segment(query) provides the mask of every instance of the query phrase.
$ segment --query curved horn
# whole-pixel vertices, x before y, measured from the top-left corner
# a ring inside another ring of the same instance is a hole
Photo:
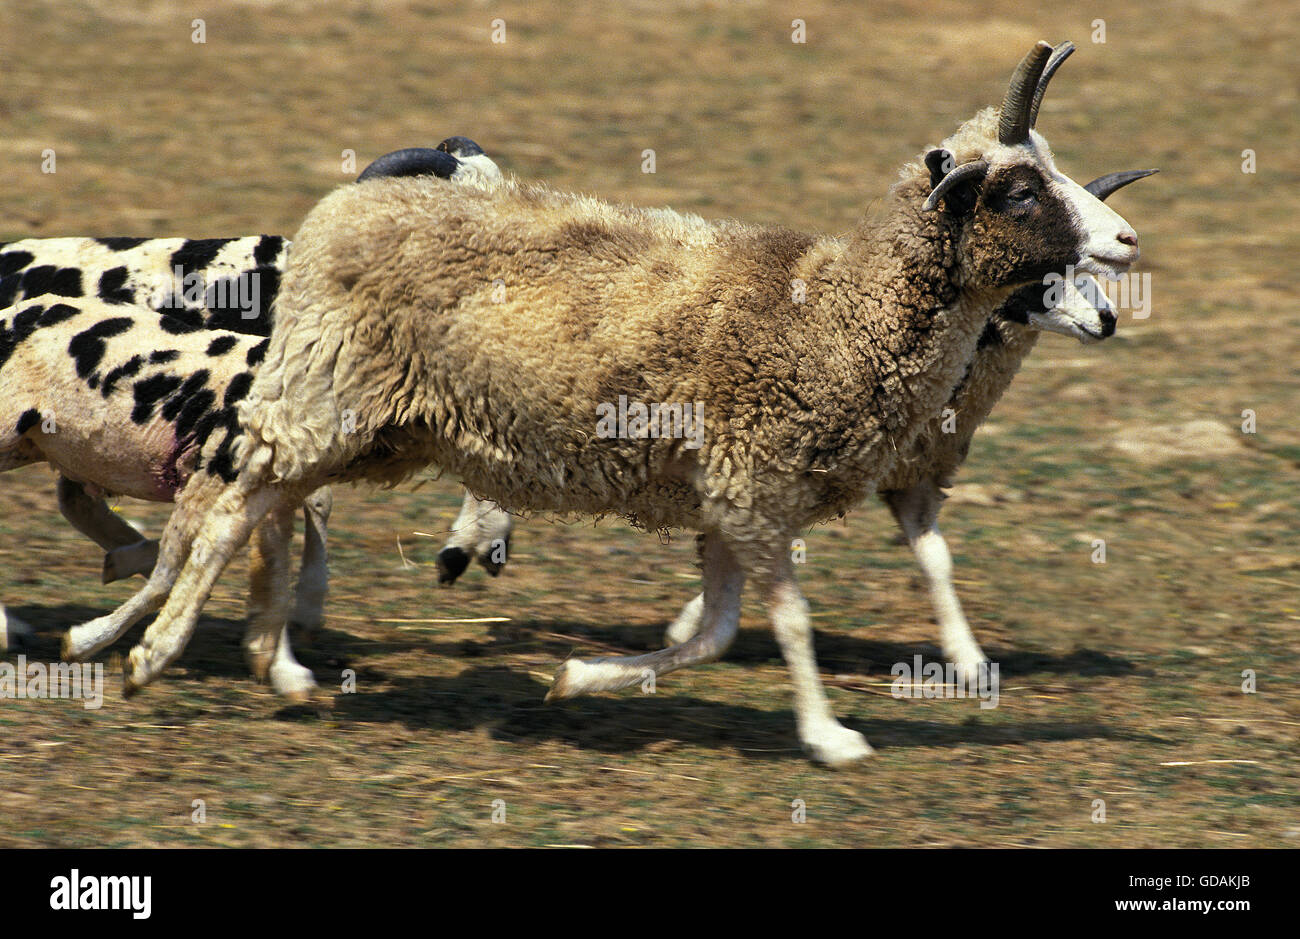
[[[958,184],[968,179],[976,177],[982,177],[988,172],[988,162],[981,160],[977,160],[962,165],[955,168],[945,176],[940,181],[933,189],[923,205],[924,211],[932,211],[936,209],[939,202],[949,190]]]
[[[1100,200],[1104,200],[1111,194],[1121,188],[1137,180],[1158,173],[1159,169],[1149,169],[1136,171],[1125,171],[1108,174],[1098,178],[1086,184],[1083,188]]]
[[[459,161],[449,153],[435,149],[419,147],[394,151],[380,157],[363,170],[356,182],[360,182],[379,177],[394,177],[432,175],[445,179],[450,177],[460,165]]]
[[[1072,42],[1066,41],[1053,49],[1052,53],[1045,66],[1037,84],[1029,112],[1029,127],[1033,128],[1036,124],[1039,108],[1053,74],[1068,57],[1074,52],[1076,48]]]
[[[1051,44],[1040,40],[1021,61],[1012,77],[1000,111],[998,134],[999,142],[1005,145],[1015,145],[1027,141],[1030,124],[1029,111],[1032,102],[1033,94],[1045,65],[1053,50]]]

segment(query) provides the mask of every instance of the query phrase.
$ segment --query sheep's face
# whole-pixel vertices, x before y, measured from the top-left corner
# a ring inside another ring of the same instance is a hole
[[[1057,170],[1045,139],[1033,130],[1041,102],[1053,73],[1075,49],[1068,41],[1055,47],[1040,41],[1024,57],[1013,75],[1000,110],[980,112],[941,147],[925,155],[932,188],[922,207],[928,211],[943,209],[961,244],[961,275],[967,287],[1011,287],[1041,281],[1047,275],[1073,266],[1079,272],[1113,278],[1122,275],[1138,258],[1137,237],[1132,228],[1096,196]]]
[[[1114,334],[1117,322],[1116,311],[1102,287],[1092,276],[1080,275],[1072,279],[1050,274],[1045,279],[1046,283],[1032,284],[1019,288],[995,313],[996,318],[1025,327],[1067,335],[1086,343],[1097,342]]]
[[[957,194],[950,191],[944,208],[961,216],[970,283],[999,287],[1042,281],[1051,272],[1061,272],[1071,265],[1080,272],[1112,278],[1123,275],[1138,258],[1137,236],[1129,224],[1094,195],[1055,168],[1049,150],[1036,133],[1028,143],[1012,147],[997,146],[982,159],[989,166],[982,178],[973,176]]]
[[[1097,341],[1114,334],[1117,319],[1113,305],[1099,283],[1089,275],[1066,276],[1074,272],[1064,270],[1047,274],[1041,283],[1027,285],[1018,289],[994,314],[997,319],[1027,327],[1071,336],[1085,343]],[[1092,180],[1083,187],[1086,192],[1103,201],[1113,192],[1141,178],[1153,174],[1157,170],[1139,170],[1114,173]]]

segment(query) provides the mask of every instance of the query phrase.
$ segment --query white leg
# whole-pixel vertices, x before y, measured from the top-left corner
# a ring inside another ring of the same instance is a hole
[[[663,650],[638,656],[596,658],[591,660],[569,659],[558,670],[546,700],[561,699],[600,691],[615,690],[643,682],[648,678],[719,658],[734,640],[739,620],[741,588],[744,582],[744,573],[731,551],[716,534],[706,536],[704,551],[704,597],[702,615],[703,628],[686,642]]]
[[[870,755],[873,751],[861,734],[840,724],[832,712],[816,666],[807,604],[799,590],[785,544],[776,547],[774,569],[768,584],[768,605],[775,635],[790,673],[793,685],[798,735],[805,750],[814,760],[833,766],[846,764]]]
[[[301,503],[301,492],[294,497],[268,486],[245,492],[235,486],[224,486],[209,478],[186,504],[178,506],[173,518],[181,514],[185,529],[197,531],[185,562],[157,618],[148,628],[140,643],[131,650],[124,666],[124,694],[130,697],[156,678],[181,653],[189,641],[203,607],[223,569],[268,512]],[[263,657],[273,656],[283,624],[268,607],[268,614],[256,624],[258,634],[250,645],[255,664]],[[164,532],[160,569],[168,551],[168,532]],[[150,583],[159,575],[157,567]]]
[[[26,640],[24,639],[32,633],[31,627],[7,612],[3,605],[0,605],[0,652],[3,652]]]
[[[304,549],[293,609],[288,622],[309,636],[317,632],[323,623],[323,606],[328,590],[328,557],[327,542],[328,522],[332,507],[332,492],[326,487],[313,492],[304,503]]]
[[[316,684],[310,671],[295,660],[285,620],[289,607],[289,570],[294,511],[288,503],[272,510],[257,527],[250,556],[251,574],[248,627],[245,642],[245,650],[256,678],[269,681],[275,693],[298,700],[308,700]]]
[[[910,489],[888,493],[885,498],[909,543],[928,582],[931,598],[940,627],[940,640],[945,659],[955,664],[960,672],[973,681],[979,674],[981,665],[987,661],[967,622],[953,583],[953,566],[950,551],[937,526],[937,517],[942,498],[938,486],[931,480],[924,480]]]
[[[186,517],[178,508],[169,520],[160,543],[158,558],[145,585],[123,604],[109,614],[70,628],[65,635],[62,644],[62,657],[68,661],[80,661],[111,644],[144,616],[156,611],[162,606],[188,555],[192,540],[192,530],[184,524]]]
[[[269,679],[273,690],[279,695],[298,700],[308,700],[317,685],[311,671],[297,661],[291,648],[289,631],[286,627],[280,631],[280,640],[275,657],[269,669]]]
[[[704,605],[704,598],[702,592],[685,605],[672,624],[666,628],[664,641],[666,646],[676,645],[685,642],[698,632],[701,624]]]

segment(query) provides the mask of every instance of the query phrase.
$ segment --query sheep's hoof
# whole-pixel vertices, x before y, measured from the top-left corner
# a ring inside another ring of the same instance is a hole
[[[259,683],[271,683],[271,672],[274,661],[274,655],[270,652],[246,650],[246,658],[253,676]]]
[[[811,733],[801,733],[801,740],[805,751],[813,761],[834,767],[847,765],[871,755],[874,751],[860,733],[837,723],[831,723]]]
[[[105,553],[102,570],[102,582],[106,584],[138,574],[146,576],[150,575],[157,562],[159,543],[146,539],[136,543],[116,548]]]
[[[61,641],[60,650],[60,656],[62,661],[71,663],[80,661],[82,659],[75,652],[72,645],[72,638],[71,631],[65,633]]]
[[[580,676],[582,672],[587,666],[579,659],[569,659],[562,663],[554,677],[552,685],[544,699],[544,704],[581,695],[585,689]]]
[[[310,670],[300,665],[296,667],[273,667],[270,672],[270,683],[273,691],[278,695],[294,703],[307,703],[311,701],[318,687]]]
[[[102,584],[109,584],[121,579],[122,575],[118,573],[117,568],[116,559],[113,552],[106,552],[104,556],[102,570]]]
[[[277,691],[277,694],[291,704],[307,704],[311,703],[315,695],[316,687],[314,684],[309,688],[300,688],[284,691]]]
[[[451,585],[466,569],[470,559],[468,553],[459,547],[445,547],[438,554],[436,558],[436,565],[438,572],[438,584],[443,585]]]
[[[131,650],[125,661],[123,669],[124,680],[123,687],[123,698],[129,699],[135,696],[148,682],[139,679],[144,670],[144,651],[138,646]]]

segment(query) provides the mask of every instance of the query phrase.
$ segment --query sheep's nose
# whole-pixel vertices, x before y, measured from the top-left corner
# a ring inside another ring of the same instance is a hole
[[[1123,244],[1135,248],[1139,245],[1136,233],[1130,229],[1123,229],[1117,236],[1117,240]]]
[[[1116,329],[1117,318],[1115,314],[1109,310],[1100,310],[1100,318],[1102,325],[1102,337],[1108,337],[1114,334]]]

